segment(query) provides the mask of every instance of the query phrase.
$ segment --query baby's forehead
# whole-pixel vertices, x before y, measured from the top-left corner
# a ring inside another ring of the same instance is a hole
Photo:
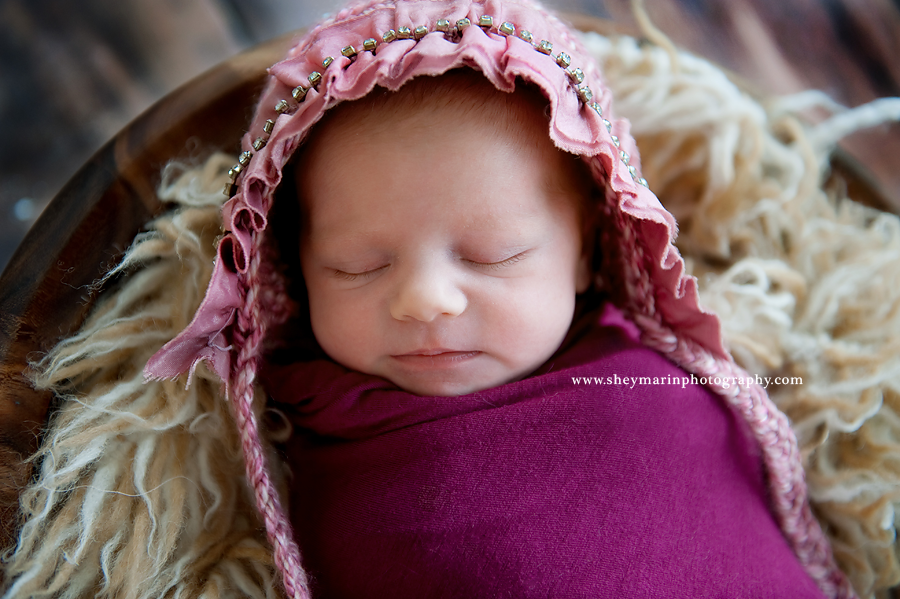
[[[527,163],[537,164],[543,175],[540,185],[562,193],[571,193],[575,187],[583,187],[577,180],[583,179],[579,159],[556,148],[549,135],[548,101],[537,88],[519,80],[513,92],[500,91],[482,74],[472,69],[461,69],[435,77],[418,77],[394,92],[379,87],[360,100],[341,103],[329,111],[311,131],[297,162],[298,187],[303,199],[318,191],[322,173],[329,173],[328,177],[355,176],[362,162],[385,158],[384,153],[389,153],[384,167],[400,171],[397,178],[402,177],[406,162],[424,155],[433,156],[435,164],[451,161],[459,167],[448,179],[430,181],[429,186],[449,186],[464,187],[471,178],[492,178],[509,193],[515,193],[518,181],[507,173],[487,170],[481,166],[485,158],[480,152],[483,147],[500,147]]]
[[[525,147],[541,146],[552,147],[549,135],[548,101],[537,88],[519,80],[513,93],[499,90],[480,72],[466,67],[434,77],[426,76],[415,78],[395,92],[377,87],[364,97],[354,101],[344,102],[331,109],[312,130],[307,141],[313,148],[324,139],[336,139],[338,143],[349,143],[363,133],[383,137],[409,136],[437,144],[441,139],[469,123],[478,126],[464,128],[468,136],[491,136],[503,134],[513,142],[517,141]]]

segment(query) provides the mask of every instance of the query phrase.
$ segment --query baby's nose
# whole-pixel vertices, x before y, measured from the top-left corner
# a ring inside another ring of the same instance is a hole
[[[446,276],[437,269],[421,268],[402,278],[391,302],[390,310],[392,317],[398,320],[414,320],[424,322],[431,322],[441,316],[455,317],[463,313],[467,306],[466,294],[453,282],[452,277]]]

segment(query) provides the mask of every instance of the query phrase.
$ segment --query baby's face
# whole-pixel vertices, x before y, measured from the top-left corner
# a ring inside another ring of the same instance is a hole
[[[534,138],[515,131],[497,132],[476,121],[441,124],[441,115],[432,113],[427,118],[436,125],[433,133],[413,127],[395,129],[391,135],[337,123],[316,144],[300,174],[306,213],[301,244],[301,264],[308,291],[312,330],[325,353],[345,367],[386,378],[405,390],[422,395],[459,395],[489,388],[524,377],[545,362],[558,349],[572,322],[576,293],[588,287],[588,261],[583,252],[579,204],[573,187],[560,180],[563,160],[574,160],[552,147],[534,149]],[[546,139],[546,122],[536,121]]]

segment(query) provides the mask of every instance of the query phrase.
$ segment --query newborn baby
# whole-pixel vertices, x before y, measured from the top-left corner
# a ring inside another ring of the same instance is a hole
[[[295,170],[303,213],[299,247],[313,333],[325,355],[267,369],[265,386],[297,429],[284,449],[293,477],[289,494],[294,525],[316,597],[457,597],[822,596],[792,554],[768,508],[759,452],[747,429],[711,394],[701,387],[578,387],[573,379],[586,375],[681,377],[686,373],[636,341],[634,327],[600,297],[580,297],[592,280],[591,191],[578,158],[557,150],[546,135],[545,101],[533,90],[500,93],[478,73],[467,71],[416,79],[395,93],[381,90],[332,110],[313,130]],[[349,162],[354,165],[350,176],[319,176]]]

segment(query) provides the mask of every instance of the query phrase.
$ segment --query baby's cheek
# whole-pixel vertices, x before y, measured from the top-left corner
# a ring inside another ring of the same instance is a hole
[[[317,293],[310,291],[310,313],[312,328],[317,341],[322,348],[332,359],[349,368],[360,370],[360,355],[367,346],[367,331],[362,327],[367,319],[360,313],[361,307],[339,294]]]
[[[515,367],[529,371],[540,365],[556,351],[562,342],[571,324],[575,301],[574,290],[560,287],[560,281],[550,285],[536,285],[520,290],[511,296],[504,315],[500,320],[504,321],[504,326],[496,334],[505,347],[507,355]]]

